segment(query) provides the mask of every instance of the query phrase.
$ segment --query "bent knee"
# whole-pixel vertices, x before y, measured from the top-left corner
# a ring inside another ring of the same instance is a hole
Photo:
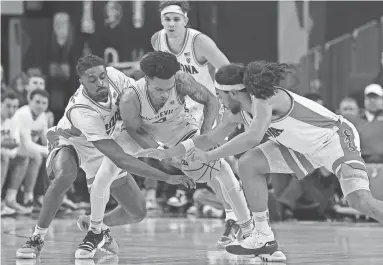
[[[269,164],[267,159],[263,153],[259,148],[254,148],[248,151],[240,157],[238,162],[239,170],[242,171],[247,169],[254,173],[263,174],[269,173]]]

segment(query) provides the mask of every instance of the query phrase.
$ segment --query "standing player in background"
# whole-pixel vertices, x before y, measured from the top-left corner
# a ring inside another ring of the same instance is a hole
[[[13,161],[17,154],[20,141],[20,125],[14,117],[14,112],[18,109],[19,105],[19,100],[16,94],[12,92],[4,92],[1,96],[1,188],[2,190],[6,178],[9,167],[10,161]],[[16,210],[7,206],[6,204],[2,202],[1,207],[1,216],[11,215],[16,213]]]
[[[44,238],[47,233],[48,228],[61,204],[63,197],[77,177],[78,167],[82,167],[86,174],[88,186],[91,190],[91,202],[98,198],[104,199],[105,204],[109,200],[91,189],[97,172],[104,158],[107,157],[121,169],[113,182],[111,189],[114,198],[119,202],[119,206],[105,216],[104,221],[105,225],[117,225],[138,222],[142,220],[146,214],[143,197],[135,181],[128,172],[145,177],[150,177],[180,185],[186,176],[171,176],[149,166],[125,152],[137,152],[137,146],[126,133],[121,133],[120,115],[118,106],[121,93],[134,81],[112,67],[106,67],[104,60],[92,54],[79,59],[76,67],[80,80],[81,86],[71,98],[63,116],[57,126],[50,128],[47,134],[49,145],[49,155],[47,161],[47,174],[53,180],[45,195],[42,208],[32,236],[28,239],[23,247],[17,250],[16,257],[33,259],[38,257],[44,244]],[[101,222],[90,223],[88,233],[76,252],[76,258],[93,258],[97,248],[102,247],[114,253],[118,252],[118,246],[110,236],[108,227],[101,229]],[[91,207],[96,206],[92,203]]]
[[[190,9],[188,1],[160,1],[159,9],[161,16],[161,23],[164,28],[154,34],[151,39],[151,43],[154,50],[164,51],[174,54],[181,66],[181,71],[191,74],[195,80],[205,86],[214,95],[216,95],[214,84],[214,76],[215,70],[230,63],[226,56],[222,52],[211,38],[195,29],[187,28],[189,20],[187,15]],[[202,128],[203,116],[203,105],[199,104],[186,96],[186,106],[191,114],[196,118],[198,124],[201,129],[201,135],[207,132]],[[178,207],[186,204],[187,200],[185,190],[179,189],[176,192],[176,196],[172,197],[167,201],[169,205]],[[151,180],[147,179],[145,184],[152,187],[148,192],[148,202],[155,201],[157,184]],[[211,185],[219,198],[223,201],[224,205],[228,206],[231,205],[225,202],[218,182],[212,181]],[[235,228],[235,222],[227,222],[227,228],[223,240],[226,241],[229,235],[231,230]],[[236,220],[235,216],[230,208],[226,207],[226,221],[232,219]]]
[[[12,170],[9,182],[9,186],[6,193],[5,202],[8,206],[17,210],[23,213],[31,213],[33,209],[33,205],[34,197],[33,192],[43,158],[48,154],[48,149],[45,135],[48,129],[48,120],[45,113],[47,109],[49,100],[49,94],[45,90],[35,89],[29,95],[29,103],[16,111],[14,117],[19,122],[22,129],[20,132],[20,146],[17,155],[20,160],[15,166],[15,170]],[[23,208],[16,201],[16,197],[19,189],[24,180],[24,189]],[[37,143],[40,139],[42,144]],[[20,172],[26,172],[23,174]]]

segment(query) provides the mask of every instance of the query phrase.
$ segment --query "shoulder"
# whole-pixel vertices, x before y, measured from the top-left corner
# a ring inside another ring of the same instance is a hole
[[[131,84],[125,91],[122,96],[121,99],[120,104],[120,108],[138,109],[141,103],[141,98],[139,94],[137,89],[136,84]]]
[[[154,50],[157,50],[158,48],[157,42],[160,35],[161,30],[159,31],[158,31],[152,35],[151,40],[151,44]]]
[[[194,49],[198,51],[202,51],[209,48],[213,48],[217,47],[215,42],[209,37],[206,35],[202,33],[198,33],[195,38],[194,43]]]
[[[31,119],[32,121],[32,117],[30,107],[27,105],[25,105],[16,110],[14,117],[15,117],[20,120]]]

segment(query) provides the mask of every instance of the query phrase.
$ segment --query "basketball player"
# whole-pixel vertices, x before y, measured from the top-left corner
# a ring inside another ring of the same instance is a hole
[[[118,175],[112,181],[111,192],[120,205],[106,216],[104,220],[106,225],[116,225],[116,216],[124,218],[124,223],[140,222],[145,216],[146,212],[143,198],[137,185],[130,174],[124,174],[123,170],[145,177],[149,177],[177,184],[189,179],[184,176],[171,176],[149,166],[125,152],[137,152],[137,147],[127,133],[120,133],[121,128],[120,115],[118,107],[119,98],[124,89],[133,84],[134,81],[112,67],[106,67],[104,60],[94,55],[87,55],[79,60],[76,66],[81,85],[69,102],[64,115],[56,127],[52,127],[47,134],[50,150],[47,161],[47,174],[53,181],[46,193],[36,227],[32,235],[23,247],[17,250],[16,256],[22,258],[35,258],[39,255],[44,243],[44,237],[60,205],[64,195],[76,178],[79,165],[85,171],[89,189],[95,180],[95,176],[104,158],[107,157],[121,169]],[[115,242],[110,236],[108,229],[101,230],[101,224],[91,224],[92,228],[88,233],[76,252],[76,258],[92,258],[97,248],[102,246],[112,252],[118,252],[118,247]],[[98,195],[91,191],[91,198]]]
[[[324,167],[337,175],[344,195],[351,207],[383,223],[383,202],[375,199],[369,189],[369,180],[364,162],[361,158],[359,136],[353,125],[341,116],[336,115],[321,105],[277,86],[279,82],[289,71],[287,65],[278,63],[252,62],[245,68],[241,66],[233,65],[223,66],[216,74],[217,90],[220,98],[226,107],[230,109],[216,130],[206,135],[196,137],[192,140],[198,148],[207,148],[226,136],[237,123],[241,122],[248,126],[249,130],[214,150],[206,152],[198,149],[190,152],[189,160],[204,162],[247,151],[240,159],[239,163],[240,173],[244,190],[255,220],[255,229],[251,235],[243,241],[226,247],[227,251],[236,254],[245,254],[257,251],[266,251],[273,252],[276,248],[276,242],[268,222],[266,173],[295,173],[298,178],[302,178],[316,168]],[[260,145],[259,144],[264,134],[268,135],[270,140]]]
[[[188,1],[160,1],[159,8],[163,29],[155,33],[151,39],[152,46],[154,50],[170,52],[176,56],[181,65],[181,71],[192,75],[195,80],[203,85],[214,95],[216,95],[214,84],[214,71],[224,65],[229,64],[229,61],[211,38],[195,29],[186,28],[189,21],[188,14],[190,7]],[[189,111],[196,119],[202,135],[206,132],[201,126],[203,119],[203,107],[204,106],[186,96],[186,105]],[[168,200],[168,204],[172,206],[180,206],[187,203],[185,191],[178,189],[176,192],[177,196],[172,197]],[[226,219],[228,227],[227,231],[238,228],[235,222],[227,222],[231,219],[236,219],[231,209],[226,209]],[[149,201],[154,201],[156,185],[149,178],[144,181],[149,186],[153,185],[153,189],[148,189]],[[219,184],[215,180],[211,184],[218,197],[223,198]],[[222,201],[226,206],[229,203]]]

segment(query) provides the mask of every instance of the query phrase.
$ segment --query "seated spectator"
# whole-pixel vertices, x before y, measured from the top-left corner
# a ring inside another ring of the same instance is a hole
[[[20,136],[19,125],[13,117],[15,113],[19,106],[19,101],[16,94],[10,91],[2,94],[1,103],[1,189],[3,189],[7,174],[9,166],[10,160],[14,159],[18,151],[18,147],[20,142]],[[1,216],[5,216],[14,214],[17,211],[7,206],[4,202],[1,205]]]
[[[28,93],[26,89],[26,86],[28,82],[28,79],[24,72],[12,79],[10,86],[10,89],[14,91],[19,99],[20,103],[20,107],[25,105],[28,104],[28,97],[27,95]]]
[[[30,94],[30,101],[28,105],[22,107],[15,112],[15,117],[22,126],[20,141],[20,147],[17,155],[20,161],[15,165],[15,169],[11,173],[9,184],[5,197],[5,201],[8,206],[23,213],[30,213],[33,209],[33,204],[34,198],[33,193],[36,181],[43,157],[48,154],[47,142],[45,134],[48,128],[47,119],[44,113],[48,107],[49,95],[45,90],[35,89]],[[24,181],[24,194],[23,203],[25,207],[20,207],[16,201],[16,195],[23,181]],[[27,168],[23,175],[22,172],[25,167]],[[40,140],[42,145],[36,143]]]

